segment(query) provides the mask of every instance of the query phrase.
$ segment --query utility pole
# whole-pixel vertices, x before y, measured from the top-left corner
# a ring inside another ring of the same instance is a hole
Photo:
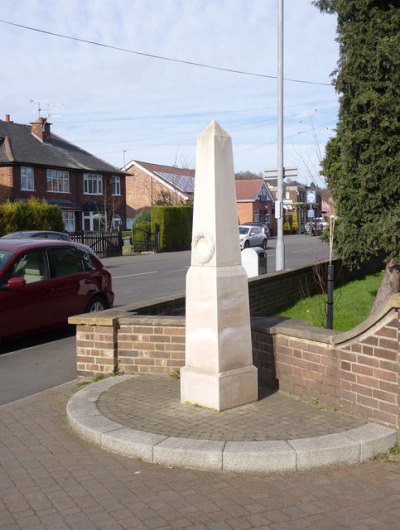
[[[283,73],[284,27],[284,18],[283,14],[284,8],[284,0],[278,0],[278,76],[277,74],[278,84],[277,96],[278,104],[278,127],[277,150],[278,151],[277,162],[278,177],[277,182],[277,199],[275,207],[275,216],[277,220],[276,266],[276,271],[285,269],[285,258],[283,234],[283,178],[284,174],[283,155]]]

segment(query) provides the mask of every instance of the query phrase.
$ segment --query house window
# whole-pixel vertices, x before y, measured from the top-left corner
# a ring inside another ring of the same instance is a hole
[[[255,212],[254,210],[254,222],[259,222],[260,218],[259,213],[260,212],[256,210]]]
[[[75,213],[72,211],[62,211],[62,216],[64,224],[64,229],[69,232],[75,232]]]
[[[99,195],[103,195],[103,182],[102,175],[90,173],[84,173],[84,194]]]
[[[91,231],[89,232],[98,231],[105,231],[106,221],[105,214],[101,212],[83,212],[83,227],[84,231]]]
[[[21,190],[28,191],[34,191],[34,169],[31,167],[21,167]]]
[[[68,171],[57,170],[51,169],[47,169],[47,190],[50,192],[65,193],[69,193],[70,191],[69,175]]]
[[[111,183],[112,193],[113,196],[120,196],[121,194],[121,177],[117,176],[112,176],[110,180]]]
[[[122,224],[122,220],[120,216],[118,214],[114,214],[112,221],[112,229],[118,229]]]

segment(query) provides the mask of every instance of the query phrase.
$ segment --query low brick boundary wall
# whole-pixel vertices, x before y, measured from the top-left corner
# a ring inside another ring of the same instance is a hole
[[[396,429],[400,428],[400,382],[399,321],[400,295],[392,297],[387,305],[359,326],[348,332],[342,333],[311,327],[307,323],[288,319],[261,317],[252,318],[253,361],[258,370],[260,384],[279,389],[299,398],[317,400],[322,404],[361,416]],[[88,375],[99,373],[110,374],[117,370],[126,373],[170,374],[184,366],[185,330],[185,317],[128,315],[123,311],[113,309],[96,315],[82,315],[70,318],[70,323],[77,324],[77,366],[79,375]]]

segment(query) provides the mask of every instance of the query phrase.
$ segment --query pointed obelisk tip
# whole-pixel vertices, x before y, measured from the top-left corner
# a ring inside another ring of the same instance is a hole
[[[219,124],[219,123],[214,120],[213,120],[201,134],[200,136],[222,136],[229,137],[229,135]]]

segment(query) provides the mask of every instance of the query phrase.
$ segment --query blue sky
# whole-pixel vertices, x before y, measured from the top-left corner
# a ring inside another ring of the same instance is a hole
[[[212,120],[217,120],[233,138],[235,171],[250,170],[256,172],[277,167],[277,85],[276,79],[249,75],[244,75],[168,61],[94,45],[0,23],[0,40],[2,51],[0,117],[9,114],[16,123],[30,123],[38,114],[39,101],[43,116],[49,115],[53,131],[107,161],[119,167],[133,159],[162,164],[194,165],[196,138]],[[277,0],[0,0],[0,18],[4,21],[137,52],[246,72],[277,76]],[[285,78],[326,84],[314,84],[285,81],[285,135],[284,166],[299,168],[299,179],[308,183],[312,176],[318,180],[318,162],[337,122],[338,99],[329,77],[338,60],[338,46],[335,41],[336,17],[321,14],[308,0],[285,0]]]

